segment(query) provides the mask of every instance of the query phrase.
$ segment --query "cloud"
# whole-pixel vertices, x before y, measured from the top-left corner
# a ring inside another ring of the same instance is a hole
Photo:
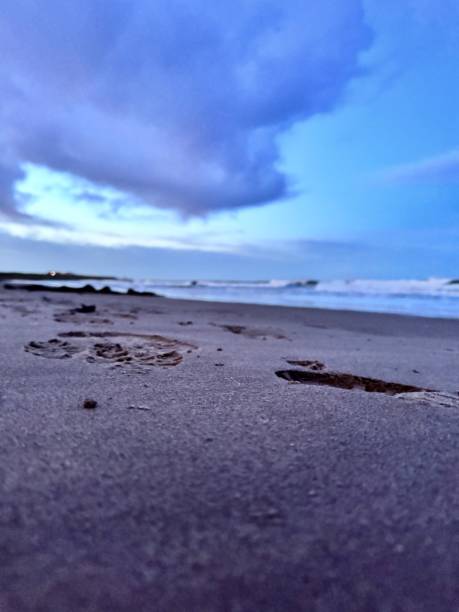
[[[421,160],[417,162],[398,166],[387,170],[381,175],[384,182],[398,184],[398,183],[445,182],[459,182],[459,149],[456,149],[437,156]]]
[[[0,233],[4,232],[12,237],[42,242],[47,242],[62,245],[72,245],[84,247],[91,246],[100,246],[108,249],[117,248],[135,247],[147,249],[164,248],[180,251],[195,251],[213,253],[235,253],[241,251],[238,247],[225,242],[211,241],[199,242],[191,238],[185,241],[172,237],[149,237],[143,236],[130,238],[118,233],[92,231],[84,234],[72,228],[60,227],[56,228],[45,223],[32,223],[26,224],[11,222],[0,222]]]
[[[278,133],[293,123],[333,109],[340,103],[349,81],[359,73],[359,54],[371,44],[371,34],[365,23],[361,0],[298,0],[247,2],[243,0],[195,1],[175,0],[81,0],[74,2],[47,0],[46,6],[33,0],[1,0],[0,27],[0,204],[8,215],[15,211],[14,186],[23,164],[30,163],[73,175],[100,186],[109,186],[156,207],[178,210],[185,216],[263,204],[288,196],[294,188],[279,167]]]
[[[295,241],[291,243],[278,241],[258,245],[248,244],[237,250],[208,248],[202,248],[202,241],[178,247],[172,243],[145,244],[133,245],[125,244],[117,246],[90,241],[84,245],[68,236],[60,242],[36,239],[31,233],[18,233],[13,235],[0,227],[0,243],[4,270],[23,270],[39,272],[55,269],[80,273],[123,276],[135,278],[192,279],[278,279],[339,278],[354,277],[368,268],[373,271],[386,260],[385,254],[372,247],[363,245],[314,240]]]
[[[0,213],[6,216],[19,219],[23,216],[16,207],[18,203],[15,199],[13,188],[14,183],[24,178],[24,173],[19,166],[4,164],[0,164]]]

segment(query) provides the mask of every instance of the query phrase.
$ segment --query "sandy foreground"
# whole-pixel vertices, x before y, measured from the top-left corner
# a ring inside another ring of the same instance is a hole
[[[85,296],[0,290],[1,349],[0,354],[0,612],[110,612],[409,611],[459,611],[459,321],[331,311],[180,301],[149,297]],[[97,306],[94,312],[76,312],[81,303]],[[95,409],[82,407],[86,399],[98,402]]]

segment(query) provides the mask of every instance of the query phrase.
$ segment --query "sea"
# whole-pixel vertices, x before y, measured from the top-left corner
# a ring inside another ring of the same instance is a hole
[[[125,292],[130,288],[140,291],[153,291],[167,297],[183,299],[277,305],[292,307],[305,307],[416,315],[431,317],[459,318],[459,279],[440,278],[397,280],[378,280],[362,279],[340,280],[261,280],[247,281],[233,280],[229,281],[211,280],[179,280],[131,279],[103,280],[99,279],[92,281],[46,281],[47,284],[65,284],[71,286],[79,286],[89,282],[97,288],[108,285],[114,290]]]

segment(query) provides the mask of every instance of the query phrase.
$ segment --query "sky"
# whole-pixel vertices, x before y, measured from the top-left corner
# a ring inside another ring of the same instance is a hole
[[[187,279],[414,278],[459,276],[459,3],[455,0],[226,0],[110,0],[43,0],[1,0],[0,17],[0,269],[36,272],[54,270],[153,278]]]

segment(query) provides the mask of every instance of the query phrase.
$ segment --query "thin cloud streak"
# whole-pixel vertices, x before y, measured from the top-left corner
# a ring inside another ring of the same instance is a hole
[[[394,167],[383,172],[380,176],[383,182],[391,184],[433,182],[459,182],[459,148],[440,155],[415,162]]]
[[[151,237],[137,235],[132,237],[112,232],[82,231],[74,228],[58,226],[48,223],[24,223],[8,220],[10,221],[0,221],[0,231],[12,237],[60,245],[70,244],[78,246],[98,246],[106,248],[121,248],[132,247],[148,249],[155,248],[173,249],[179,251],[191,250],[210,253],[239,253],[241,249],[240,245],[228,243],[211,238],[207,240],[188,238],[182,240],[171,237]]]

